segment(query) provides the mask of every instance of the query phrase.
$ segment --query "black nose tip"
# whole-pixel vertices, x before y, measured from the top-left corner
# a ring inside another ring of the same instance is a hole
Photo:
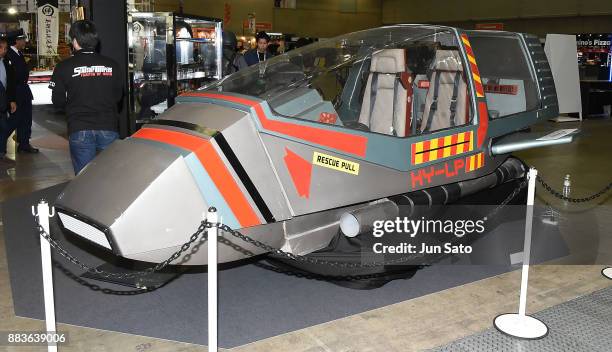
[[[209,207],[208,211],[211,212],[215,212],[218,210],[216,208],[211,206],[212,207]]]

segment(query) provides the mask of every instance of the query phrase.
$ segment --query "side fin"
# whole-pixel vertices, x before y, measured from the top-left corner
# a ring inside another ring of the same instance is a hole
[[[492,143],[491,153],[494,155],[506,154],[522,150],[533,148],[555,145],[571,143],[579,131],[578,129],[560,129],[548,133],[536,132],[531,132],[527,133],[523,132],[517,132],[497,139]]]

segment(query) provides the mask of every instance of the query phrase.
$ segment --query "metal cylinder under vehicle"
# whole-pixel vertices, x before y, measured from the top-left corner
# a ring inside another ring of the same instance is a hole
[[[485,189],[490,189],[508,181],[523,177],[526,169],[523,163],[515,158],[508,158],[495,172],[476,179],[430,188],[391,197],[387,199],[371,203],[341,215],[340,220],[340,228],[343,234],[348,237],[354,237],[372,230],[374,221],[391,220],[399,216],[408,217],[416,217],[417,208],[427,210],[440,205],[448,204],[458,199]]]

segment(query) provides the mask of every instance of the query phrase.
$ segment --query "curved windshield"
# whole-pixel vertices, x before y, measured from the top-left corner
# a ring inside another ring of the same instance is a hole
[[[233,74],[201,89],[243,94],[257,97],[266,100],[275,113],[286,116],[398,136],[405,136],[445,128],[446,123],[437,123],[438,117],[432,116],[431,122],[424,122],[429,116],[423,115],[432,109],[427,109],[427,89],[418,89],[435,84],[450,84],[450,91],[438,90],[440,95],[447,94],[450,102],[454,79],[461,95],[453,97],[463,102],[461,113],[446,114],[443,118],[453,126],[457,125],[453,119],[456,114],[459,124],[467,123],[470,118],[469,108],[466,103],[467,92],[458,41],[453,30],[443,26],[397,25],[356,32],[312,44],[273,58]],[[450,74],[438,75],[433,74],[437,68]],[[454,62],[452,67],[441,68],[450,60]]]

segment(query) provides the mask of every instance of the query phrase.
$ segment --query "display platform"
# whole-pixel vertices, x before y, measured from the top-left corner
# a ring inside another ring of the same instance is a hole
[[[610,332],[612,328],[612,287],[610,287],[549,308],[533,315],[549,326],[549,334],[544,338],[536,340],[523,340],[508,336],[492,328],[476,334],[469,336],[432,350],[429,352],[458,352],[521,351],[539,352],[550,351],[599,352],[607,352],[612,350],[612,336]]]
[[[503,273],[515,268],[509,265],[448,265],[457,258],[450,258],[443,263],[419,270],[411,279],[393,281],[375,290],[354,290],[319,280],[311,280],[278,273],[262,268],[253,263],[222,270],[219,274],[219,347],[230,348],[389,305]],[[200,267],[181,275],[160,288],[149,292],[131,290],[121,286],[81,278],[82,271],[53,252],[55,263],[54,275],[56,312],[57,322],[198,344],[207,344],[207,325],[206,274]],[[44,319],[40,255],[35,221],[31,214],[31,206],[43,198],[53,201],[65,185],[61,184],[2,204],[7,254],[15,312],[17,316]],[[67,241],[58,229],[56,221],[52,219],[51,230],[70,252],[95,267],[105,261],[105,254],[82,245]],[[519,230],[515,237],[519,249],[522,244],[523,238]],[[561,245],[556,252],[558,256],[566,255],[566,250]],[[552,252],[547,242],[547,256]],[[558,232],[553,232],[551,236],[559,236]]]

